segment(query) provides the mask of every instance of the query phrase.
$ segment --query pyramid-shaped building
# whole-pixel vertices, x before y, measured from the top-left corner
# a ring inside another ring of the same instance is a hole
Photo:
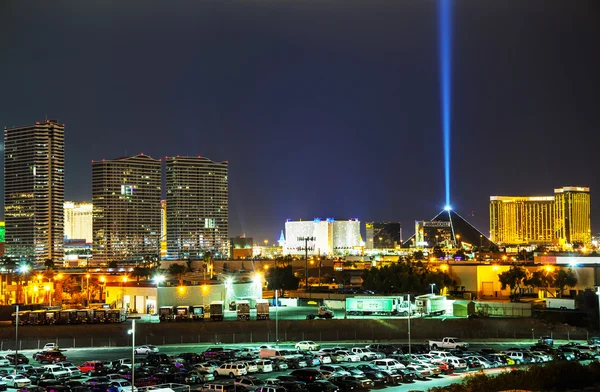
[[[417,222],[417,228],[421,224],[418,235],[411,236],[403,245],[405,248],[413,246],[433,247],[450,242],[458,247],[477,247],[485,249],[489,249],[495,245],[489,238],[452,209],[446,208],[429,221]]]

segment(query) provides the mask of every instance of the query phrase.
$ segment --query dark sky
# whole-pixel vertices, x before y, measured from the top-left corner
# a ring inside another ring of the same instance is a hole
[[[51,117],[66,123],[66,197],[78,201],[91,199],[91,160],[143,152],[157,158],[167,155],[200,155],[230,162],[230,233],[276,240],[286,218],[355,217],[363,221],[401,221],[410,235],[415,220],[432,218],[444,205],[444,188],[439,89],[436,2],[419,0],[269,1],[0,1],[0,125],[21,125]],[[517,0],[485,1],[467,0],[454,3],[452,179],[452,205],[487,234],[489,195],[551,195],[555,186],[586,185],[592,189],[592,225],[599,231],[600,160],[596,153],[600,139],[600,3],[595,0]]]

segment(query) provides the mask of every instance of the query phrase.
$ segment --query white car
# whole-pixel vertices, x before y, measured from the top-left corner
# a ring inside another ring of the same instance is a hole
[[[357,355],[364,361],[377,359],[378,357],[376,353],[368,350],[368,349],[360,347],[356,347],[351,349],[351,352]]]
[[[43,351],[54,351],[59,349],[58,345],[55,343],[49,343],[45,344],[42,350]]]
[[[222,365],[215,369],[214,374],[215,377],[222,376],[226,376],[230,378],[246,375],[247,371],[245,364],[233,363],[227,363]]]
[[[404,369],[406,367],[398,361],[394,359],[385,358],[387,359],[380,359],[372,361],[372,364],[376,366],[380,369],[386,371],[392,372],[392,373],[400,369]]]
[[[71,378],[75,378],[80,377],[83,375],[82,374],[78,367],[76,366],[71,362],[63,361],[65,362],[57,362],[56,365],[60,366],[69,372],[69,377]]]
[[[159,351],[158,347],[157,347],[153,345],[142,345],[134,350],[134,353],[137,354],[142,354],[146,355],[152,353],[158,353]]]
[[[346,351],[339,350],[341,351],[336,351],[333,355],[332,359],[335,358],[335,362],[359,362],[361,358],[357,355],[353,353]]]
[[[3,356],[0,356],[0,366],[2,366],[2,367],[11,365],[11,362]]]
[[[212,373],[216,370],[216,366],[212,364],[205,362],[201,363],[199,363],[192,366],[193,369],[196,370],[202,370],[207,372]]]
[[[312,341],[301,341],[296,344],[295,347],[298,351],[299,350],[318,351],[320,349],[320,345]]]
[[[130,382],[126,380],[115,380],[110,383],[110,385],[118,389],[118,392],[130,392],[132,391],[132,387]],[[137,387],[133,387],[133,392],[137,391]]]
[[[2,378],[3,379],[1,380],[5,382],[7,386],[14,388],[20,388],[27,387],[31,385],[31,380],[25,377],[18,374],[14,375],[8,375]]]

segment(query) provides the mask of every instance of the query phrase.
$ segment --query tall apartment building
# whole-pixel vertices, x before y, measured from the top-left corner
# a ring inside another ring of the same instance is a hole
[[[590,210],[590,200],[589,187],[565,187],[555,189],[555,196],[528,197],[524,196],[490,196],[490,232],[492,241],[499,244],[521,244],[525,245],[546,244],[572,244],[576,242],[589,243],[591,239]]]
[[[528,197],[493,196],[490,199],[490,234],[493,242],[501,244],[549,244],[553,242],[555,229],[554,224],[554,196]]]
[[[156,259],[160,253],[161,211],[161,161],[140,153],[140,155],[92,162],[93,233],[93,261],[104,262],[125,260],[136,261]]]
[[[572,244],[578,242],[585,244],[589,243],[591,239],[590,206],[590,192],[588,187],[567,187],[554,189],[555,197],[555,201],[556,237],[561,244],[567,243]]]
[[[6,254],[14,259],[27,260],[42,264],[47,258],[61,263],[64,258],[64,214],[63,210],[64,196],[64,125],[54,120],[46,120],[32,125],[4,128],[4,191],[6,232],[5,236]]]
[[[64,202],[64,237],[69,240],[76,239],[85,239],[85,242],[90,243],[92,242],[93,234],[93,205],[90,203],[77,203],[70,201]]]
[[[227,255],[229,251],[228,220],[228,162],[214,162],[209,159],[201,157],[166,157],[166,211],[167,233],[167,252],[169,258],[179,259],[194,258],[200,257],[207,251],[220,255]]]

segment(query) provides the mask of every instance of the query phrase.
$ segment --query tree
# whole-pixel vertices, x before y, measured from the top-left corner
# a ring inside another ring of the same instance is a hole
[[[543,288],[547,290],[554,284],[554,275],[549,273],[543,269],[535,271],[524,280],[524,284],[527,286],[538,289]]]
[[[527,277],[527,272],[524,267],[516,266],[512,266],[509,270],[502,273],[498,275],[502,290],[506,289],[506,287],[510,287],[511,293],[510,297],[512,302],[518,302],[522,294],[522,286],[525,285],[525,280]]]
[[[437,259],[444,259],[446,255],[442,248],[439,246],[435,246],[433,249],[433,256]]]
[[[562,298],[563,291],[568,287],[574,287],[578,281],[571,268],[567,269],[569,270],[560,269],[555,273],[554,284],[557,290],[559,298]]]
[[[273,269],[269,270],[267,281],[268,286],[267,286],[269,290],[280,290],[280,297],[284,296],[286,290],[297,290],[299,283],[300,279],[294,275],[291,265],[284,267],[277,267]]]
[[[186,272],[191,273],[195,272],[194,271],[192,258],[188,258],[186,262]]]
[[[136,281],[139,282],[140,278],[145,278],[143,279],[148,280],[152,273],[153,272],[151,268],[145,267],[136,266],[131,273],[131,276],[136,278]]]
[[[384,294],[413,292],[422,293],[426,292],[430,284],[435,283],[440,290],[454,283],[446,272],[440,271],[432,267],[421,262],[413,263],[408,263],[399,263],[379,268],[374,267],[364,272],[362,276],[363,280],[363,286],[365,289]]]
[[[167,272],[169,275],[179,280],[179,284],[182,285],[183,277],[183,276],[186,271],[186,267],[183,265],[178,263],[174,263],[170,265],[169,266]]]
[[[49,258],[44,261],[44,266],[45,264],[46,269],[53,269],[55,268],[55,264],[53,260]]]

